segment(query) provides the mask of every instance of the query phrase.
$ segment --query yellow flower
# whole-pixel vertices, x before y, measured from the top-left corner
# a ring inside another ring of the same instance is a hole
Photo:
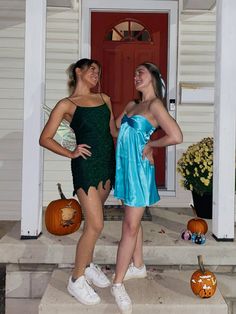
[[[213,138],[208,137],[203,139],[199,142],[195,144],[190,145],[187,149],[182,155],[182,157],[178,160],[177,165],[177,170],[182,176],[181,185],[186,189],[190,190],[194,190],[201,194],[212,191],[213,173]]]
[[[202,181],[204,185],[207,186],[209,185],[210,181],[210,180],[203,177],[200,177],[201,183]]]

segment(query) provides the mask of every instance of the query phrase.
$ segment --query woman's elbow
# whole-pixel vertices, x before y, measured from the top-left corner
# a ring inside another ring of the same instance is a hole
[[[117,138],[119,133],[119,130],[116,130],[111,133],[111,134],[113,138]]]
[[[119,130],[115,124],[114,126],[110,128],[110,132],[112,136],[112,137],[117,138],[119,133]]]
[[[42,139],[39,139],[39,144],[41,147],[45,147],[44,146]]]
[[[39,145],[43,147],[46,147],[46,139],[41,135],[39,139]]]
[[[175,145],[180,144],[183,142],[183,136],[182,132],[179,132],[179,133],[175,135],[174,139],[175,143],[174,142]]]

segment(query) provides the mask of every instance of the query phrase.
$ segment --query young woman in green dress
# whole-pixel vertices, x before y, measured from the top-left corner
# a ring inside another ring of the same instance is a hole
[[[101,68],[99,64],[96,60],[86,59],[81,59],[71,66],[69,76],[73,79],[70,83],[74,89],[70,96],[59,101],[52,111],[40,137],[40,145],[60,155],[70,158],[74,189],[85,214],[85,220],[82,234],[77,244],[74,269],[69,281],[67,288],[70,294],[83,304],[89,305],[100,303],[100,298],[98,295],[88,283],[92,283],[100,287],[106,287],[110,285],[110,281],[101,270],[98,266],[93,264],[93,253],[96,242],[102,232],[103,226],[103,206],[114,183],[115,173],[115,158],[113,138],[117,136],[117,129],[115,123],[110,100],[108,96],[102,93],[96,93],[91,91],[99,82]],[[71,151],[64,147],[53,139],[59,126],[63,119],[68,121],[75,134],[77,144],[75,149]]]

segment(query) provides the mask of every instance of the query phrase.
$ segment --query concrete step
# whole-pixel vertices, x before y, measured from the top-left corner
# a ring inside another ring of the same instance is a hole
[[[38,314],[38,309],[40,301],[40,299],[36,299],[16,298],[12,298],[10,299],[6,299],[5,306],[6,306],[5,313],[6,314],[17,314],[15,313],[24,314]],[[0,313],[4,313],[2,312],[0,312]]]
[[[190,287],[189,281],[191,277],[192,271],[181,271],[171,270],[159,271],[152,267],[148,267],[148,277],[144,279],[134,279],[125,282],[126,289],[132,300],[133,304],[133,313],[138,314],[190,314],[196,314],[200,313],[209,314],[228,314],[227,306],[219,290],[217,290],[214,296],[208,299],[202,299],[194,295]],[[101,296],[102,301],[99,305],[91,306],[86,306],[81,304],[68,294],[66,289],[67,283],[71,270],[67,269],[58,269],[53,272],[51,280],[41,300],[39,307],[39,314],[88,314],[92,313],[101,314],[118,314],[119,312],[109,288],[102,289],[96,288],[97,293]],[[109,278],[112,272],[108,272]]]
[[[204,256],[204,261],[206,265],[236,265],[236,241],[232,242],[218,242],[212,237],[211,230],[211,221],[208,220],[209,231],[206,235],[206,242],[203,246],[195,244],[190,241],[185,241],[180,238],[181,231],[186,228],[188,220],[193,217],[190,209],[185,209],[150,208],[153,217],[152,221],[145,221],[142,223],[144,232],[144,253],[145,263],[151,265],[187,265],[197,265],[197,260],[196,256],[200,254]],[[65,236],[56,236],[48,233],[44,225],[42,235],[36,240],[20,240],[20,221],[14,225],[14,226],[7,234],[0,239],[0,263],[27,264],[70,264],[74,263],[74,256],[77,243],[81,233],[82,227],[75,233]],[[94,253],[94,261],[99,264],[115,264],[116,260],[117,245],[121,235],[122,221],[105,221],[104,225],[104,229],[96,245]]]

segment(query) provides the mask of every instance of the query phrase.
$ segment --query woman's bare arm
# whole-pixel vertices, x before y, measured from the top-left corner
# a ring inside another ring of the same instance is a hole
[[[112,106],[111,102],[110,97],[105,94],[102,94],[102,96],[110,110],[111,114],[110,115],[110,130],[111,134],[113,137],[117,137],[118,135],[118,131],[115,120],[113,113]]]
[[[151,141],[147,143],[143,151],[143,156],[151,155],[150,154],[150,150],[155,147],[164,147],[172,145],[180,144],[183,140],[183,136],[180,128],[176,121],[173,119],[166,109],[161,101],[157,99],[152,103],[150,107],[150,111],[158,125],[164,130],[165,134],[164,136],[156,140]]]
[[[62,100],[56,104],[56,105],[52,111],[46,124],[45,125],[40,137],[39,142],[39,143],[42,147],[46,148],[55,153],[69,158],[75,158],[81,156],[84,158],[91,155],[91,152],[86,148],[90,148],[88,145],[84,144],[78,145],[74,151],[73,152],[67,149],[62,146],[57,142],[53,139],[59,126],[61,122],[64,117],[64,115],[68,114],[69,110],[69,105],[66,101]]]

